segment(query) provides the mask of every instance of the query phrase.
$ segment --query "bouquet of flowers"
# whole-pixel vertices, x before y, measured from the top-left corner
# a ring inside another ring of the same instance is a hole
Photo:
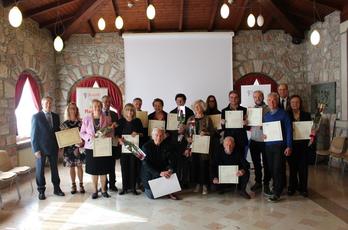
[[[123,140],[123,143],[126,148],[136,157],[141,160],[144,160],[146,156],[146,154],[136,145],[129,141],[125,140]]]
[[[108,136],[110,134],[111,134],[116,126],[116,124],[114,123],[112,124],[111,125],[100,129],[96,132],[95,136],[96,138]]]
[[[307,146],[311,146],[314,143],[316,134],[319,129],[320,125],[321,118],[323,113],[326,106],[326,104],[324,103],[318,103],[317,110],[315,114],[314,121],[313,120],[312,132],[311,130],[309,145]]]

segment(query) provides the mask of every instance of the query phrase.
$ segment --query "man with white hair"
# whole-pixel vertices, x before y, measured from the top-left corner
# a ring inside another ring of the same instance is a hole
[[[142,148],[146,155],[145,159],[142,162],[142,170],[141,175],[145,191],[145,195],[150,199],[154,199],[151,189],[149,185],[148,181],[161,177],[170,178],[173,173],[175,169],[175,157],[171,146],[168,141],[164,141],[165,135],[164,130],[160,128],[154,128],[152,132],[152,139],[145,143]],[[174,194],[170,194],[168,197],[172,199],[177,200],[177,198]]]
[[[226,136],[223,142],[223,145],[217,153],[213,161],[212,166],[212,172],[213,184],[218,185],[218,190],[220,190],[220,193],[224,193],[226,188],[228,188],[229,184],[219,184],[218,166],[223,165],[238,165],[238,170],[236,174],[239,178],[239,186],[240,190],[239,194],[246,199],[251,199],[250,195],[246,191],[246,187],[249,180],[250,174],[249,170],[250,166],[248,162],[245,159],[243,155],[239,153],[237,148],[235,148],[235,142],[233,137],[229,136]]]

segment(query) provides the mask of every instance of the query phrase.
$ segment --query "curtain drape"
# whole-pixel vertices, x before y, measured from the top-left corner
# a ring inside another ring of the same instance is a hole
[[[37,83],[30,73],[22,73],[19,77],[19,79],[17,80],[15,92],[15,108],[17,108],[19,104],[22,94],[23,90],[26,80],[28,80],[30,85],[31,93],[35,106],[38,111],[40,111],[41,107],[40,98],[40,92],[39,87]]]

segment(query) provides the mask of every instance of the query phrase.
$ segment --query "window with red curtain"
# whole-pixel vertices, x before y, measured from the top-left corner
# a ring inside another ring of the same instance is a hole
[[[29,137],[31,128],[31,118],[33,114],[37,113],[40,109],[41,105],[40,100],[40,92],[39,87],[37,83],[30,73],[24,72],[19,76],[16,84],[15,93],[15,112],[17,123],[17,135],[21,138]]]
[[[241,95],[241,86],[244,85],[253,85],[256,80],[260,83],[258,84],[270,84],[271,86],[271,91],[273,92],[277,92],[277,88],[278,84],[271,78],[266,75],[259,73],[251,73],[246,75],[245,75],[234,83],[234,89],[238,91],[239,95]]]
[[[97,76],[92,76],[94,77],[89,77],[82,80],[76,83],[73,87],[70,96],[70,101],[72,102],[76,102],[76,88],[79,87],[93,87],[94,83],[97,82],[99,86],[99,87],[108,89],[108,94],[111,98],[111,106],[116,109],[119,114],[121,113],[123,105],[122,100],[122,94],[119,88],[115,83],[108,79],[103,77]]]

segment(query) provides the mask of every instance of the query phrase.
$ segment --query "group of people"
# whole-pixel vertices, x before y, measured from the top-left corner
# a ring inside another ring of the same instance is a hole
[[[288,195],[293,195],[297,190],[304,196],[308,196],[307,185],[308,172],[307,151],[308,141],[293,141],[292,122],[311,120],[310,114],[303,111],[301,98],[297,94],[289,97],[287,84],[280,84],[277,93],[273,92],[268,95],[265,104],[263,91],[253,91],[254,108],[262,108],[263,122],[280,121],[282,130],[283,141],[264,142],[267,137],[263,134],[262,126],[248,126],[247,117],[247,108],[241,106],[238,91],[229,91],[229,105],[219,112],[216,99],[213,95],[208,96],[205,103],[202,99],[195,101],[192,107],[193,111],[186,106],[186,96],[178,93],[175,98],[177,107],[169,113],[181,113],[185,114],[177,129],[169,131],[161,128],[154,128],[149,138],[147,129],[136,116],[136,112],[141,110],[142,102],[141,98],[135,98],[132,103],[125,104],[122,115],[110,110],[111,100],[110,96],[103,96],[102,101],[92,100],[92,113],[87,115],[81,120],[77,106],[72,102],[68,104],[64,117],[64,122],[60,125],[59,116],[52,112],[52,97],[46,97],[42,99],[42,111],[34,115],[32,119],[32,148],[36,158],[36,178],[39,194],[39,199],[45,199],[45,188],[44,165],[47,157],[49,159],[55,195],[61,196],[65,195],[60,188],[60,181],[57,168],[58,146],[54,133],[65,128],[79,128],[82,143],[64,148],[64,166],[70,167],[71,187],[72,195],[78,192],[85,193],[83,182],[83,164],[87,164],[84,171],[92,176],[93,185],[92,198],[97,199],[100,191],[102,197],[110,197],[108,190],[117,191],[115,170],[116,160],[120,159],[122,178],[122,188],[118,195],[123,195],[130,192],[137,196],[142,189],[147,197],[154,198],[148,181],[160,177],[170,178],[172,174],[176,173],[182,188],[192,188],[195,193],[201,192],[204,196],[215,187],[221,194],[231,189],[231,185],[219,183],[218,167],[222,165],[238,165],[236,176],[240,178],[237,187],[241,196],[247,199],[251,198],[246,188],[250,175],[250,166],[245,154],[250,150],[255,173],[255,183],[250,187],[253,192],[263,191],[270,201],[278,201],[283,190],[287,186],[286,167],[287,160],[289,167]],[[112,130],[104,135],[113,139],[112,156],[106,157],[93,157],[93,143],[97,133],[106,128]],[[140,160],[132,154],[122,153],[121,147],[124,143],[123,135],[139,136],[139,145],[146,155],[145,159]],[[209,154],[203,154],[192,152],[193,135],[210,136],[210,143]],[[225,111],[243,111],[243,128],[226,128]],[[163,110],[164,102],[159,98],[155,98],[152,104],[155,111],[148,115],[148,120],[159,120],[167,122],[167,113]],[[209,116],[221,114],[221,129],[215,129],[213,123]],[[179,199],[175,194],[169,194],[170,199]],[[247,129],[251,132],[250,142],[247,136]],[[79,189],[76,184],[76,173],[79,180]],[[184,111],[178,111],[184,107]],[[100,178],[100,188],[98,182]]]

